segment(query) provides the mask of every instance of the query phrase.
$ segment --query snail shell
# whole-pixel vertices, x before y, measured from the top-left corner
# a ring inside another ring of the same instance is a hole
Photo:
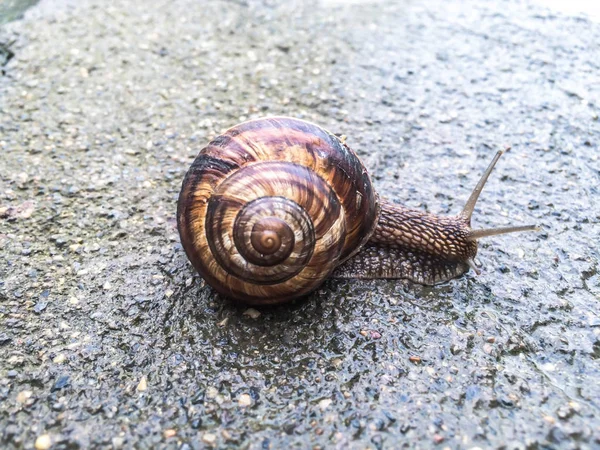
[[[184,180],[178,203],[178,227],[186,254],[200,275],[219,292],[233,298],[255,304],[277,303],[305,295],[323,282],[337,266],[355,254],[368,240],[375,230],[379,211],[377,197],[367,172],[354,152],[333,134],[311,123],[291,118],[269,118],[246,122],[231,128],[208,144],[195,159]]]

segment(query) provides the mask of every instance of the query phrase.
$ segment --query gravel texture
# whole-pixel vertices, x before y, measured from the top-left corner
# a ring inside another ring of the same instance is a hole
[[[587,18],[563,16],[523,2],[438,0],[384,2],[170,1],[41,1],[21,20],[2,26],[0,40],[15,54],[0,70],[0,444],[4,448],[337,448],[598,448],[600,444],[600,284],[599,261],[600,23]],[[511,145],[483,194],[473,220],[476,227],[539,223],[543,231],[486,239],[479,249],[483,271],[430,289],[399,281],[330,281],[305,300],[272,309],[247,310],[216,296],[193,271],[181,248],[175,224],[176,199],[184,173],[201,147],[222,130],[244,119],[279,113],[311,120],[347,137],[370,171],[380,194],[413,207],[446,214],[457,213],[496,149]]]

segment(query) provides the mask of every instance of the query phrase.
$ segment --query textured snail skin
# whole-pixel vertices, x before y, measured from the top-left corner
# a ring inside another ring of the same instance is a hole
[[[462,212],[455,217],[440,217],[384,201],[380,203],[366,171],[357,156],[342,140],[318,126],[301,120],[283,117],[260,119],[237,125],[212,141],[198,155],[184,179],[178,203],[178,225],[182,244],[188,257],[201,276],[217,291],[227,296],[249,304],[269,304],[282,303],[304,295],[315,289],[329,276],[341,278],[405,278],[423,284],[432,285],[460,276],[475,266],[473,259],[477,252],[477,239],[487,236],[537,229],[532,225],[479,230],[470,229],[471,216],[480,193],[503,151],[498,152],[473,191]]]
[[[470,224],[467,219],[460,217],[441,217],[382,201],[378,224],[366,246],[353,258],[341,266],[334,272],[333,277],[340,278],[402,278],[426,285],[434,285],[459,276],[469,270],[468,260],[472,260],[477,254],[477,242],[469,239]]]

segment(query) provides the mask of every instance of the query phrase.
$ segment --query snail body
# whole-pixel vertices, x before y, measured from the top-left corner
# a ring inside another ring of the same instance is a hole
[[[524,227],[473,231],[470,227],[471,214],[480,191],[501,153],[497,154],[462,213],[455,217],[440,217],[379,200],[366,170],[356,155],[343,140],[314,124],[293,118],[277,117],[249,121],[229,129],[202,149],[185,176],[179,198],[177,216],[182,245],[192,264],[209,285],[226,296],[251,304],[269,304],[282,303],[307,294],[318,287],[329,276],[349,278],[407,278],[422,284],[436,284],[458,276],[468,271],[477,252],[477,239],[484,236],[534,228]]]

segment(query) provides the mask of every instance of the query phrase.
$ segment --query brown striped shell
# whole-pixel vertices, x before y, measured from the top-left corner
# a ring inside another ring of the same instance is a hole
[[[266,118],[239,124],[216,138],[201,150],[184,179],[178,203],[178,227],[186,254],[198,272],[214,289],[227,296],[253,304],[281,303],[306,294],[319,286],[336,267],[359,251],[374,231],[379,211],[377,197],[367,173],[357,156],[336,136],[312,123],[290,118]]]

